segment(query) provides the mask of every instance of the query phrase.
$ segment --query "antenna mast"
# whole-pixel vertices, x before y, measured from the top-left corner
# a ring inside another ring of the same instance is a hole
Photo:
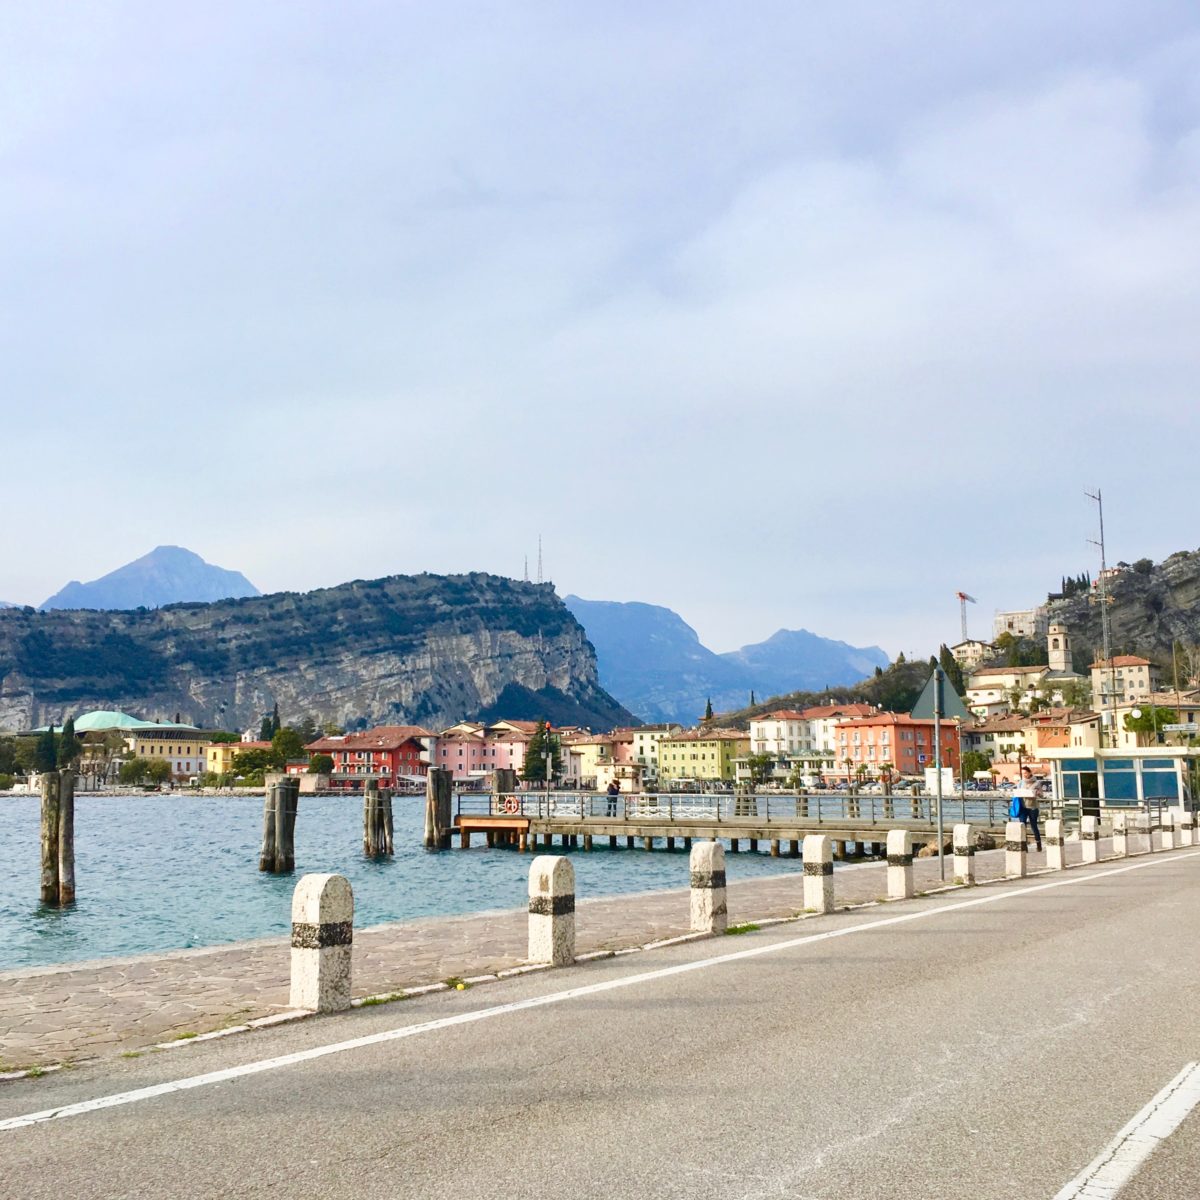
[[[537,578],[539,584],[543,583],[543,564],[542,541],[542,535],[539,533],[538,543]]]
[[[1100,571],[1097,582],[1098,601],[1101,607],[1102,643],[1103,662],[1108,671],[1109,677],[1108,714],[1111,718],[1112,731],[1111,736],[1111,745],[1115,746],[1115,705],[1116,701],[1115,682],[1115,666],[1112,659],[1109,607],[1110,600],[1107,593],[1107,571],[1102,496],[1101,488],[1095,493],[1084,493],[1098,505],[1099,531],[1099,540],[1089,539],[1091,544],[1098,547],[1100,554]],[[1102,731],[1105,724],[1102,719]]]

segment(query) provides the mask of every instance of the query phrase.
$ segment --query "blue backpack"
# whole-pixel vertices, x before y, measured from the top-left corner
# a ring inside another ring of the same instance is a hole
[[[1022,816],[1024,808],[1023,798],[1018,795],[1014,795],[1010,801],[1009,812],[1009,818],[1012,820],[1020,820]]]

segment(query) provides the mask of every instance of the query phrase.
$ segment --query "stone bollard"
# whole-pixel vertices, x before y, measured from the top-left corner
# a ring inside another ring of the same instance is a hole
[[[713,934],[723,934],[728,925],[726,890],[725,851],[719,841],[703,841],[695,844],[690,851],[691,931]]]
[[[1144,846],[1144,853],[1154,853],[1154,834],[1156,827],[1152,815],[1148,812],[1139,812],[1136,821],[1136,828],[1139,839],[1139,846]]]
[[[1191,847],[1194,843],[1195,814],[1190,811],[1183,810],[1178,812],[1178,827],[1179,831],[1178,844],[1182,847]]]
[[[295,889],[292,906],[291,973],[290,1003],[292,1008],[321,1012],[341,1011],[350,1007],[353,924],[353,894],[349,880],[338,874],[310,874],[302,877]]]
[[[571,862],[564,856],[542,855],[534,859],[531,865],[529,879],[528,958],[531,963],[548,963],[554,966],[570,965],[575,960],[575,874]]]
[[[1113,815],[1113,832],[1114,854],[1119,857],[1126,857],[1130,854],[1128,832],[1128,814],[1120,812]]]
[[[1065,870],[1065,841],[1062,819],[1053,819],[1046,822],[1044,834],[1044,840],[1046,848],[1046,866],[1052,870]]]
[[[1096,863],[1099,859],[1099,818],[1095,816],[1082,816],[1081,821],[1081,862],[1086,863]]]
[[[953,829],[953,874],[956,881],[966,884],[972,884],[975,878],[974,849],[970,824],[956,824]]]
[[[887,868],[888,897],[893,900],[910,898],[914,895],[913,872],[912,835],[908,830],[890,830],[887,836]]]
[[[803,840],[803,897],[805,910],[822,913],[832,912],[834,907],[834,892],[832,844],[829,838],[823,835],[807,835]]]
[[[1027,873],[1026,833],[1025,826],[1021,821],[1010,821],[1005,824],[1006,877],[1024,877]]]
[[[1174,810],[1164,809],[1162,815],[1161,840],[1161,849],[1166,850],[1173,850],[1176,845],[1176,839],[1175,818],[1177,814]]]

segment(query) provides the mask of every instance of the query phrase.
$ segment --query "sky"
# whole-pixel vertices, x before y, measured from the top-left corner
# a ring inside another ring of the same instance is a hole
[[[73,3],[0,1],[0,599],[36,604],[71,579],[93,579],[162,543],[181,544],[273,592],[399,573],[536,572],[537,540],[559,594],[670,605],[720,652],[792,627],[909,654],[959,639],[958,589],[972,593],[971,634],[987,634],[994,610],[1033,605],[1067,573],[1097,569],[1096,508],[1084,493],[1103,489],[1109,560],[1161,557],[1200,544],[1191,492],[1200,410],[1200,9],[1185,0],[623,3]]]

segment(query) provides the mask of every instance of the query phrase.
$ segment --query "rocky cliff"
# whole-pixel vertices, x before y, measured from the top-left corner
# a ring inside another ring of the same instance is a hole
[[[1109,609],[1113,653],[1136,653],[1169,666],[1173,643],[1189,647],[1200,645],[1200,551],[1175,553],[1153,567],[1146,561],[1115,576],[1108,585],[1111,601]],[[1093,587],[1092,594],[1050,603],[1050,620],[1064,622],[1071,631],[1076,649],[1075,669],[1087,672],[1086,650],[1098,658],[1103,650],[1100,609]]]
[[[483,574],[462,576],[402,576],[354,582],[303,594],[288,593],[143,611],[37,611],[27,608],[0,611],[0,729],[26,729],[93,708],[117,708],[150,718],[181,718],[206,727],[249,728],[277,703],[284,721],[310,716],[350,726],[387,722],[443,726],[491,709],[502,699],[526,710],[504,715],[533,720],[552,708],[557,719],[604,728],[632,719],[599,685],[594,652],[584,632],[551,588]]]

